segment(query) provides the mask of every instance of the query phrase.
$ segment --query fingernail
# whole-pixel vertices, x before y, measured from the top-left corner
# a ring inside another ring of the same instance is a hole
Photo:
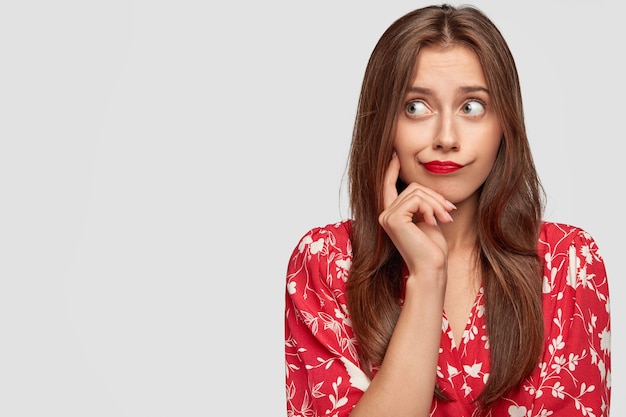
[[[453,209],[457,209],[457,207],[451,202],[447,200],[445,200],[445,202],[449,207]]]

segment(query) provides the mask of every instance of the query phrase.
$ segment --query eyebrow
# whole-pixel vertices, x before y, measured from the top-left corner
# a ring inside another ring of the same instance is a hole
[[[458,88],[459,92],[464,93],[469,93],[476,92],[480,91],[485,93],[490,94],[489,90],[482,86],[477,85],[475,86],[463,86]],[[430,95],[434,92],[431,89],[417,86],[412,86],[406,91],[408,92],[421,94],[426,95]]]

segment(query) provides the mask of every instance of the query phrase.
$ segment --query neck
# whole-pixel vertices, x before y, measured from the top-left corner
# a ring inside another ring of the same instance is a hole
[[[477,237],[476,227],[477,195],[470,198],[459,203],[455,203],[457,207],[451,214],[454,220],[452,223],[442,224],[440,226],[447,243],[450,252],[463,251],[473,251],[476,243],[476,235]]]

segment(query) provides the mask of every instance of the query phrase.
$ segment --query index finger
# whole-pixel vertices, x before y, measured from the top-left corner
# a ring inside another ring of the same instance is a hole
[[[391,160],[388,167],[385,172],[383,188],[383,201],[384,209],[388,209],[398,196],[396,185],[399,176],[400,170],[400,162],[398,157],[396,153],[394,152]]]

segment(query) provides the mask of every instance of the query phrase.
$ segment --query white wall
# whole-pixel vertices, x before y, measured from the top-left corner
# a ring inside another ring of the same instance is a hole
[[[55,1],[34,0],[0,5],[0,198],[0,415],[13,416],[145,416],[284,415],[282,316],[284,271],[293,246],[308,228],[336,221],[348,213],[344,190],[340,190],[360,82],[370,52],[383,30],[398,16],[425,3],[420,1],[222,2],[157,0]],[[527,124],[540,174],[549,196],[547,218],[582,226],[596,238],[606,262],[613,293],[613,414],[626,415],[624,393],[625,307],[618,295],[625,290],[619,260],[625,228],[622,217],[623,165],[619,161],[624,140],[625,64],[621,58],[626,31],[617,1],[502,2],[485,0],[476,2],[501,28],[516,57],[524,91]]]

